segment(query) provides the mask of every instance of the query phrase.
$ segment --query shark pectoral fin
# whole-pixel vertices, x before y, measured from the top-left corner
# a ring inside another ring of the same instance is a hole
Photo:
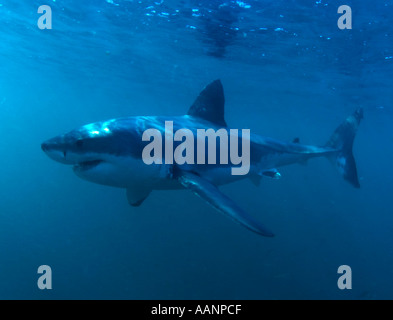
[[[193,173],[189,172],[182,172],[177,179],[185,188],[189,189],[194,193],[203,199],[220,212],[228,216],[236,222],[244,226],[250,230],[263,236],[272,237],[274,236],[274,234],[258,222],[251,217],[233,201],[222,193],[212,184],[208,181]]]
[[[261,177],[262,179],[261,175],[257,174],[252,174],[254,175],[250,175],[250,177],[249,177],[251,181],[255,186],[259,187],[261,182]]]
[[[141,205],[151,192],[152,190],[151,188],[142,186],[137,186],[133,187],[130,187],[126,189],[126,193],[128,202],[131,206],[137,207]]]

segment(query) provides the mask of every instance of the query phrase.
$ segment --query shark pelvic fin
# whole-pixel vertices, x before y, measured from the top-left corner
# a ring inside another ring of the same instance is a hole
[[[261,174],[264,176],[271,177],[269,178],[275,179],[277,180],[281,178],[281,174],[279,173],[277,169],[273,168],[273,169],[263,171]]]
[[[128,203],[132,206],[137,207],[141,205],[151,192],[152,189],[148,187],[143,186],[139,186],[137,187],[133,187],[127,188],[126,192]]]
[[[281,174],[279,173],[277,169],[273,168],[273,169],[264,170],[259,172],[255,174],[251,174],[249,177],[252,183],[256,186],[260,186],[261,180],[263,176],[264,176],[277,180],[281,178]]]
[[[226,127],[226,123],[224,117],[224,107],[225,101],[223,87],[220,80],[215,80],[204,88],[188,111],[188,115],[200,118],[211,122],[221,126]]]
[[[189,189],[208,203],[217,210],[229,217],[236,222],[244,226],[250,230],[263,236],[272,237],[275,235],[261,224],[251,217],[232,200],[223,194],[210,182],[191,172],[180,172],[177,178],[180,183],[186,188]]]

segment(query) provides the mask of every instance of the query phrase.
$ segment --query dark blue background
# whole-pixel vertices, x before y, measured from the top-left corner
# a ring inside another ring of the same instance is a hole
[[[392,299],[393,271],[392,163],[393,159],[392,102],[393,30],[391,26],[393,2],[276,0],[252,1],[127,1],[123,0],[55,1],[0,0],[0,191],[0,298],[35,299],[116,299]],[[220,77],[226,93],[226,122],[234,128],[249,128],[255,133],[291,141],[298,136],[303,143],[320,145],[326,142],[336,126],[359,105],[366,110],[354,147],[362,187],[359,191],[344,182],[326,159],[314,159],[306,166],[295,165],[281,169],[282,180],[265,179],[259,189],[246,180],[222,188],[223,192],[276,233],[273,239],[259,237],[227,219],[186,190],[153,192],[143,205],[136,209],[128,206],[124,191],[87,183],[77,178],[69,168],[52,161],[39,149],[42,141],[86,123],[131,115],[180,115],[185,113],[203,86]],[[37,287],[37,267],[44,264],[51,265],[53,273],[53,290],[40,292]],[[351,265],[353,273],[353,290],[341,292],[337,287],[337,268],[343,264]],[[39,30],[37,8],[48,3],[53,9],[53,30]],[[352,5],[353,30],[339,30],[337,8],[343,4]]]

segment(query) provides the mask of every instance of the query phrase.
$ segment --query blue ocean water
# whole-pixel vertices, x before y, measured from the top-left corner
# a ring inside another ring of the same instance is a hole
[[[230,1],[216,0],[68,0],[0,0],[0,121],[1,125],[0,206],[0,299],[391,299],[393,282],[393,222],[391,197],[393,188],[392,74],[393,68],[393,30],[390,19],[393,13],[393,1],[261,0]],[[281,180],[264,179],[260,187],[255,187],[248,179],[221,187],[222,191],[275,232],[275,239],[259,237],[222,216],[189,191],[154,191],[140,208],[130,208],[123,190],[92,184],[77,178],[70,168],[50,160],[39,147],[44,140],[90,122],[134,115],[184,115],[204,85],[220,77],[226,98],[226,122],[234,128],[250,128],[251,132],[289,141],[298,136],[303,143],[323,145],[337,125],[358,107],[363,107],[365,116],[355,140],[354,151],[362,187],[356,190],[344,181],[326,159],[313,159],[306,166],[293,165],[281,169]],[[37,269],[41,264],[52,267],[52,290],[39,290]],[[340,30],[337,25],[339,5],[349,5],[352,9],[352,30]],[[339,265],[349,265],[352,270],[352,290],[340,290],[337,285]],[[48,4],[52,10],[52,30],[39,30],[37,8]]]

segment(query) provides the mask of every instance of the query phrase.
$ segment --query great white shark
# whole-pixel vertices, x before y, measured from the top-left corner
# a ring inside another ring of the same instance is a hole
[[[96,183],[126,189],[127,198],[130,205],[139,207],[153,190],[174,189],[186,188],[202,198],[214,208],[252,231],[264,236],[270,237],[275,236],[272,232],[243,210],[230,198],[219,191],[218,186],[249,177],[257,186],[262,176],[280,178],[277,168],[296,163],[305,163],[309,158],[326,157],[334,164],[343,178],[355,187],[359,189],[359,181],[352,149],[356,132],[363,115],[363,110],[359,108],[339,125],[326,143],[321,146],[303,145],[296,139],[292,142],[285,142],[253,134],[250,135],[250,167],[247,175],[231,175],[231,164],[164,164],[155,164],[147,165],[142,159],[142,151],[149,142],[142,139],[143,133],[148,129],[157,129],[165,136],[165,121],[173,121],[173,130],[185,128],[195,133],[199,129],[230,130],[224,118],[224,91],[220,80],[216,80],[205,87],[184,116],[167,117],[159,116],[138,116],[115,119],[89,124],[53,138],[41,144],[42,149],[50,158],[61,163],[73,166],[73,171],[81,178]]]

